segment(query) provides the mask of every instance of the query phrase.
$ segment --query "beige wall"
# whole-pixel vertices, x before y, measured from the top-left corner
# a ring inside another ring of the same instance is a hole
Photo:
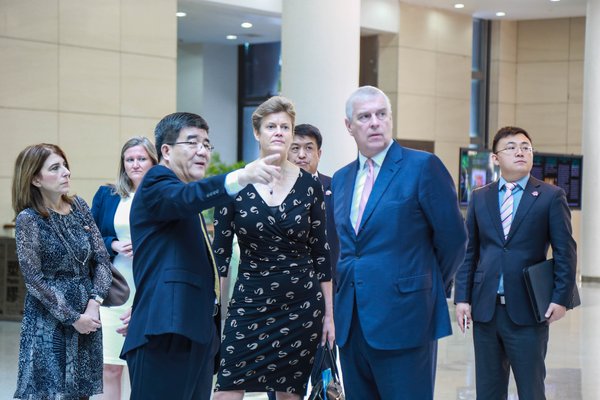
[[[380,39],[379,72],[379,87],[387,93],[391,99],[395,122],[395,137],[404,139],[435,141],[435,152],[443,161],[457,182],[459,147],[469,145],[470,97],[472,37],[472,18],[468,16],[430,8],[414,6],[400,3],[400,23],[398,35],[382,35]]]
[[[522,126],[530,132],[535,142],[535,147],[538,151],[564,153],[581,153],[582,102],[583,88],[583,63],[585,24],[585,17],[546,20],[524,21],[518,22],[517,44],[516,111],[515,122],[518,126]]]
[[[492,29],[492,54],[490,70],[490,137],[500,126],[511,125],[520,126],[528,130],[534,140],[536,150],[546,152],[569,153],[581,153],[581,141],[583,65],[585,18],[572,18],[522,21],[494,21]]]
[[[492,21],[490,60],[489,91],[489,121],[488,121],[490,141],[496,131],[501,127],[509,125],[515,125],[516,99],[517,55],[517,29],[518,23],[515,21]]]
[[[0,225],[13,220],[10,193],[14,161],[18,153],[27,145],[42,142],[58,143],[65,151],[71,166],[74,191],[90,202],[99,184],[115,180],[120,146],[130,136],[142,134],[152,137],[153,127],[162,116],[175,110],[176,100],[176,0],[101,0],[0,0],[0,130],[4,157],[0,160]]]

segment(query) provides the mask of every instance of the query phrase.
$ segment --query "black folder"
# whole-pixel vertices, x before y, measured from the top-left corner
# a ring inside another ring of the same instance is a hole
[[[525,282],[529,296],[537,322],[546,322],[545,313],[551,301],[554,287],[554,259],[549,259],[531,266],[527,267],[523,270]],[[581,304],[579,293],[576,285],[574,285],[572,298],[569,304],[567,304],[567,309],[571,309]]]

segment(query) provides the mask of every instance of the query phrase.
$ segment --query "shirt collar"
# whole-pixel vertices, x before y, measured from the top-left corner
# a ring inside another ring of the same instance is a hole
[[[527,175],[520,179],[514,182],[513,183],[517,184],[520,188],[524,190],[530,177],[530,174],[527,174]],[[508,182],[501,176],[499,180],[499,190],[504,190],[505,188],[505,184]]]
[[[392,139],[386,148],[379,153],[372,157],[371,158],[376,166],[381,166],[388,152],[394,141],[393,139]],[[362,170],[364,167],[367,159],[364,155],[359,152],[359,170]]]

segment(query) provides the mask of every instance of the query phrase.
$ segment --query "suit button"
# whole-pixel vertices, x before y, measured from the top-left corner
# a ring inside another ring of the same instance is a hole
[[[350,286],[353,287],[354,287],[354,282],[350,282]]]
[[[505,247],[503,247],[503,251],[506,252],[509,250]]]

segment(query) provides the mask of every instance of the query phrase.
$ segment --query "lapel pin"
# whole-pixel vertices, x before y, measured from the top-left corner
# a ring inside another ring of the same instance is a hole
[[[331,190],[326,190],[325,192],[325,196],[326,194],[327,196],[332,194]]]
[[[536,197],[540,194],[539,193],[538,191],[534,191],[533,193],[532,191],[532,195],[535,197]]]

